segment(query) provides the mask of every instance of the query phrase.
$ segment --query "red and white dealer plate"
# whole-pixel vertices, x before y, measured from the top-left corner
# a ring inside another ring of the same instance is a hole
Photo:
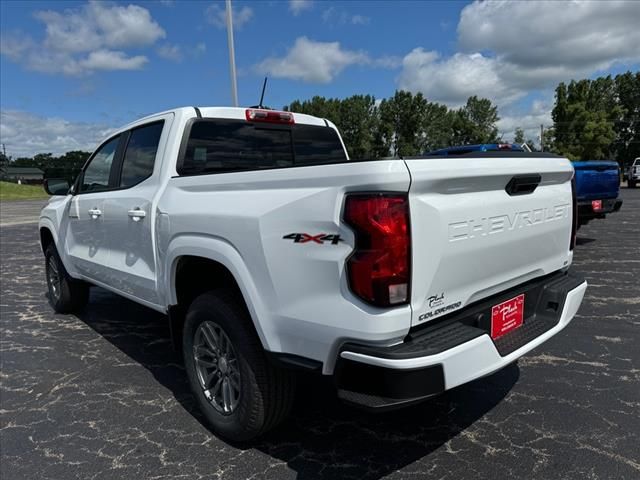
[[[492,307],[491,318],[491,338],[496,339],[518,328],[523,324],[524,312],[524,305],[525,295],[521,294],[513,298]]]

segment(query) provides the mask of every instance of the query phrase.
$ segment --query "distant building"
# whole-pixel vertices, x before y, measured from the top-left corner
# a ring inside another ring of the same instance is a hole
[[[44,172],[38,168],[34,167],[2,167],[1,178],[4,180],[16,183],[21,182],[19,183],[41,184],[43,181]]]

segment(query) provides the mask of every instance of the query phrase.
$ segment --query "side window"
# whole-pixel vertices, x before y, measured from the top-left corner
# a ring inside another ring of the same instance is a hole
[[[109,189],[109,181],[111,169],[119,142],[121,136],[116,136],[100,147],[85,170],[83,176],[83,180],[80,188],[80,192],[86,192],[99,191]]]
[[[291,131],[287,129],[265,128],[258,128],[243,121],[196,121],[191,128],[180,174],[218,173],[286,167],[293,166],[293,157],[291,137]]]
[[[294,125],[293,135],[295,152],[295,165],[299,166],[347,161],[344,149],[335,130],[328,127],[305,125]]]
[[[153,172],[157,150],[165,121],[162,121],[140,127],[132,130],[126,149],[124,156],[119,187],[124,188],[138,184],[150,176]]]

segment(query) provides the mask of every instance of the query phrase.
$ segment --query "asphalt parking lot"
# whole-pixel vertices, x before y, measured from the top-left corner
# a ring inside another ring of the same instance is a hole
[[[236,448],[217,438],[207,429],[190,396],[179,358],[170,348],[168,326],[161,315],[95,287],[88,309],[79,316],[54,315],[46,302],[43,262],[30,212],[36,207],[12,202],[13,216],[4,203],[0,230],[1,288],[0,311],[0,478],[5,479],[150,479],[165,478],[372,479],[385,478],[492,479],[511,478],[640,479],[640,190],[622,189],[623,209],[605,220],[596,220],[580,230],[574,265],[590,285],[578,316],[563,332],[504,370],[409,409],[374,415],[340,404],[327,384],[304,381],[291,416],[282,426],[251,447]]]

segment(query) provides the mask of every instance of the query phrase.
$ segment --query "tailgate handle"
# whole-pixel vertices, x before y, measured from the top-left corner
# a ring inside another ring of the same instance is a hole
[[[541,181],[541,174],[529,174],[527,175],[517,175],[511,178],[504,190],[511,196],[530,194],[533,193]]]

